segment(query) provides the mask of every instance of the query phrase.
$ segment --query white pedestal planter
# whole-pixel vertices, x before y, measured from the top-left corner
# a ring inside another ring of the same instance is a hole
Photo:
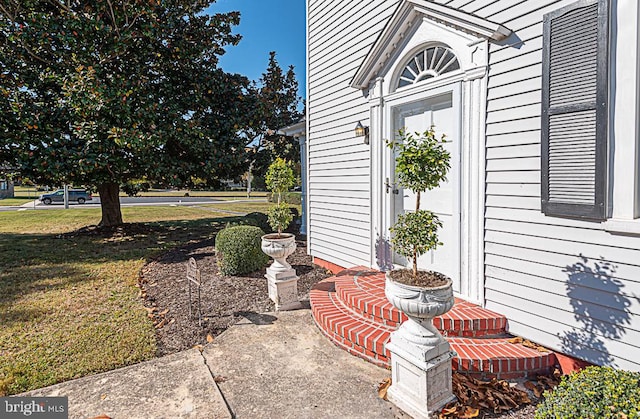
[[[455,398],[452,393],[451,368],[451,360],[454,355],[449,344],[432,324],[432,319],[447,312],[453,307],[454,299],[451,280],[445,286],[434,288],[423,288],[410,286],[392,281],[387,274],[385,285],[385,295],[392,305],[410,317],[392,334],[386,347],[391,353],[392,386],[388,389],[388,399],[400,408],[415,418],[428,418],[433,413]]]
[[[268,283],[268,290],[270,299],[275,303],[277,311],[297,309],[303,307],[298,299],[297,284],[298,278],[295,271],[285,259],[296,250],[295,236],[284,232],[279,239],[276,233],[262,236],[262,241],[261,245],[262,251],[274,260],[271,266],[267,268],[266,276]]]

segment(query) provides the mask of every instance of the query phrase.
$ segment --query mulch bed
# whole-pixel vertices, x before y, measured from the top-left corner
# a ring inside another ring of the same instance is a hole
[[[213,238],[172,250],[146,265],[142,270],[140,280],[141,296],[157,330],[159,356],[177,352],[210,342],[218,335],[244,317],[257,324],[271,322],[270,315],[262,314],[276,309],[268,296],[267,283],[264,276],[266,267],[259,271],[243,276],[221,276],[218,271]],[[454,386],[458,401],[433,417],[443,418],[502,418],[523,419],[533,417],[542,390],[551,387],[546,385],[533,392],[529,385],[517,390],[505,382],[480,382],[457,375],[454,380]],[[299,277],[298,290],[300,301],[308,300],[309,291],[314,284],[332,275],[329,271],[314,264],[306,253],[306,241],[297,240],[297,249],[287,260],[296,270]],[[203,320],[201,327],[195,314],[196,297],[192,296],[194,315],[189,317],[188,283],[186,279],[187,260],[191,257],[195,259],[201,272],[201,304]],[[400,412],[396,417],[406,417]]]
[[[147,265],[142,269],[140,281],[141,291],[149,316],[153,319],[157,332],[159,356],[176,352],[206,343],[243,318],[247,318],[253,322],[268,321],[267,316],[260,314],[275,310],[274,304],[268,297],[267,282],[264,276],[266,267],[259,271],[243,276],[221,276],[218,271],[213,240],[207,240],[169,251]],[[301,301],[307,300],[311,286],[323,279],[332,276],[330,272],[312,263],[311,257],[306,254],[306,241],[297,241],[297,249],[287,260],[296,271],[300,278],[298,282],[298,291]],[[187,262],[190,257],[194,257],[201,272],[201,305],[203,321],[200,327],[195,310],[197,306],[197,298],[195,293],[191,296],[195,316],[189,317],[188,283],[186,279]]]

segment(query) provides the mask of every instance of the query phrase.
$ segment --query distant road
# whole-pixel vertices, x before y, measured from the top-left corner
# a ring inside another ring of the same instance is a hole
[[[242,202],[259,202],[259,199],[248,199],[240,197],[236,200],[225,200],[213,197],[120,197],[121,207],[144,206],[169,206],[176,205],[187,206],[219,203]],[[19,206],[8,206],[4,207],[0,206],[0,211],[37,210],[41,210],[64,209],[64,203],[53,203],[49,205],[45,205],[38,201],[33,201]],[[95,208],[100,207],[100,197],[95,197],[91,200],[84,204],[70,203],[69,209],[84,208]]]

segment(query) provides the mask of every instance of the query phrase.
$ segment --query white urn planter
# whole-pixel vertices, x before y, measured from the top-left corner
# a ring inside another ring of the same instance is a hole
[[[385,295],[393,306],[407,315],[408,319],[392,334],[386,347],[391,353],[392,386],[388,390],[388,399],[415,418],[427,418],[453,399],[451,375],[451,360],[455,355],[451,350],[450,345],[433,325],[433,318],[449,311],[455,305],[451,279],[446,278],[446,284],[438,287],[428,288],[407,285],[393,280],[387,272],[385,284]]]
[[[268,288],[269,296],[276,306],[277,311],[301,308],[301,304],[298,299],[297,284],[298,277],[295,271],[286,260],[296,249],[295,235],[288,233],[283,233],[279,235],[275,233],[262,236],[261,248],[263,252],[274,260],[270,267],[267,268],[266,276],[268,283]]]

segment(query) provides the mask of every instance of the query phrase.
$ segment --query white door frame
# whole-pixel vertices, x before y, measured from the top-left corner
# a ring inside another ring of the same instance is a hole
[[[462,168],[461,152],[463,147],[462,141],[461,82],[457,81],[452,83],[427,90],[398,96],[385,102],[385,112],[386,118],[385,122],[387,138],[391,139],[397,134],[398,110],[404,107],[410,108],[414,105],[418,105],[438,96],[451,95],[451,100],[454,116],[452,136],[455,140],[451,159],[457,160],[450,165],[457,164],[457,173],[452,174],[455,178],[448,177],[453,189],[454,206],[453,211],[453,219],[457,221],[454,239],[457,243],[454,247],[456,251],[452,258],[459,263],[454,268],[456,272],[453,278],[454,282],[454,291],[461,294],[460,284],[461,278],[461,254],[460,250],[461,242],[461,227],[460,223],[461,205],[461,181],[460,172]],[[386,184],[383,198],[388,216],[382,220],[382,230],[387,231],[393,224],[397,211],[395,207],[397,203],[394,194],[386,190]],[[395,176],[394,151],[388,147],[384,150],[383,163],[384,178],[393,183]]]
[[[450,92],[459,105],[459,148],[460,166],[459,170],[460,234],[460,292],[455,295],[475,303],[484,305],[484,224],[485,202],[485,133],[487,86],[486,67],[477,67],[466,70],[463,74],[440,77],[431,82],[417,84],[410,88],[388,93],[389,82],[379,77],[369,91],[371,157],[371,267],[383,270],[393,269],[388,229],[393,212],[390,201],[386,198],[385,179],[391,176],[390,151],[386,145],[393,126],[392,109],[400,105],[422,100],[430,96]]]

